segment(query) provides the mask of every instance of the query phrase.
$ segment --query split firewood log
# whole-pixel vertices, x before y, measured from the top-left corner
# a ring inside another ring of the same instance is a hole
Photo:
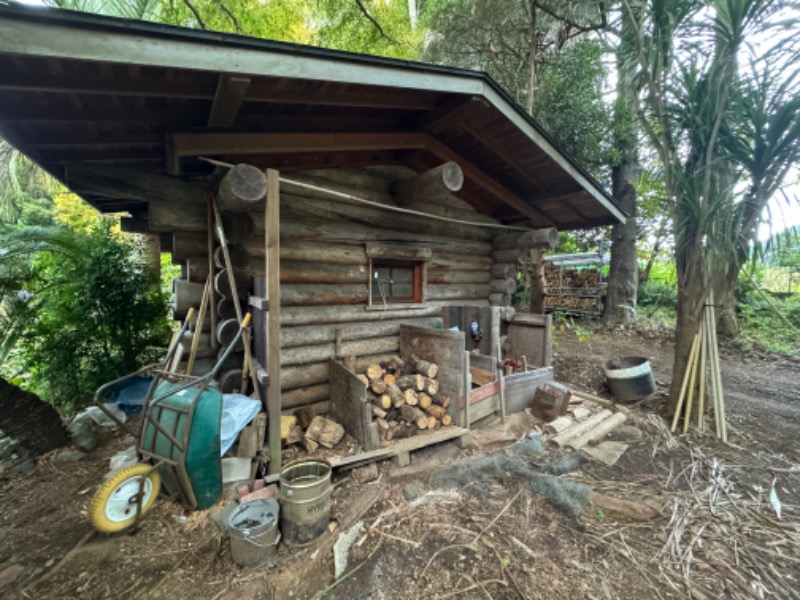
[[[429,395],[421,392],[418,396],[418,406],[422,409],[426,409],[431,406],[432,400]]]
[[[447,413],[446,408],[436,405],[430,405],[426,410],[427,413],[435,417],[435,418],[442,419]]]
[[[406,422],[415,424],[419,429],[423,430],[427,428],[428,420],[428,416],[421,410],[414,406],[404,406],[400,409],[401,413],[401,416]]]
[[[411,406],[416,406],[419,401],[419,397],[416,391],[412,389],[407,389],[402,393],[404,393],[405,403]]]
[[[371,410],[373,415],[379,419],[383,419],[387,416],[387,412],[383,409],[378,407],[379,406],[372,405]]]
[[[338,423],[325,417],[316,416],[306,431],[305,437],[327,448],[332,448],[340,442],[344,435],[344,428]]]
[[[381,377],[384,373],[384,371],[380,364],[376,363],[371,363],[373,364],[368,365],[366,372],[367,377],[371,380],[377,379]]]
[[[442,426],[445,427],[450,426],[452,423],[452,416],[448,414],[445,414],[441,419]]]
[[[395,384],[390,384],[386,386],[386,394],[388,394],[391,399],[392,403],[395,408],[399,408],[405,404],[405,397],[402,390]]]
[[[382,394],[372,401],[374,405],[384,410],[389,410],[392,406],[392,400],[388,394]]]
[[[428,395],[435,396],[438,392],[439,388],[439,384],[438,380],[430,378],[424,378],[424,388]]]
[[[430,429],[428,430],[434,429],[438,421],[435,416],[428,416],[427,418],[427,422],[426,429]]]
[[[368,377],[366,375],[362,374],[355,375],[363,384],[369,388],[370,386],[370,381]]]
[[[396,379],[395,375],[391,374],[392,373],[388,373],[383,376],[383,380],[385,384],[395,383]]]
[[[431,362],[422,360],[416,361],[415,368],[416,372],[424,376],[432,379],[437,377],[438,371],[438,364]]]
[[[387,415],[386,414],[385,420],[391,424],[392,422],[396,422],[398,420],[399,410],[392,407],[392,408],[386,411]]]
[[[379,394],[383,394],[386,390],[387,385],[382,378],[378,378],[370,381],[370,388],[374,393]]]
[[[400,439],[410,437],[416,434],[417,428],[413,425],[405,423],[398,423],[387,430],[385,434],[385,439],[387,440]]]
[[[432,400],[434,404],[447,408],[450,404],[451,400],[449,396],[432,396]]]
[[[384,419],[386,418],[378,418],[377,417],[376,422],[379,428],[385,431],[389,430],[389,423]]]
[[[425,380],[423,376],[416,374],[412,375],[405,375],[397,378],[396,383],[402,389],[411,389],[419,391],[423,391],[425,388]]]

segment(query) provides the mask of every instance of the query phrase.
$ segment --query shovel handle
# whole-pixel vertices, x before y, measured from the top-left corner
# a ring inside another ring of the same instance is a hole
[[[251,319],[251,313],[247,313],[244,318],[241,324],[241,329],[245,329],[249,326]]]

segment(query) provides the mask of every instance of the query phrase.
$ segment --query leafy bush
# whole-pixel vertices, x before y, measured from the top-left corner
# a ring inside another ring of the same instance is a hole
[[[655,309],[659,308],[672,309],[676,309],[677,299],[677,288],[673,285],[650,280],[639,286],[637,297],[637,303],[640,308],[646,309],[651,308]]]
[[[14,263],[30,265],[25,282],[25,301],[20,301],[19,290],[5,290],[4,297],[17,300],[5,303],[5,315],[21,330],[16,361],[26,370],[29,387],[65,413],[89,403],[95,389],[103,383],[135,370],[150,359],[150,349],[163,344],[169,333],[167,304],[161,291],[158,277],[148,266],[140,251],[131,241],[112,231],[115,222],[99,217],[93,228],[87,232],[60,226],[45,229],[27,228],[12,233],[5,252],[0,259],[4,271],[14,271],[8,266]]]
[[[742,294],[738,304],[740,315],[740,325],[745,343],[765,348],[773,352],[790,354],[800,351],[800,341],[796,332],[787,326],[786,322],[777,315],[775,311],[759,293],[752,290],[750,294]],[[770,301],[777,311],[790,322],[800,326],[800,295],[795,294],[786,298],[770,297]]]

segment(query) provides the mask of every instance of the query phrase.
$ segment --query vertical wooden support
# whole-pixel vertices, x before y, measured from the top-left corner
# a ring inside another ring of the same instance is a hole
[[[462,427],[466,429],[471,429],[470,410],[470,393],[471,389],[470,372],[470,352],[465,350],[463,357],[463,380],[462,384],[465,401],[464,406],[464,417]]]
[[[546,307],[546,298],[547,294],[545,276],[545,259],[546,247],[542,246],[534,246],[530,253],[530,263],[529,278],[531,287],[530,306],[530,310],[531,314],[544,314]]]
[[[266,322],[266,350],[267,362],[266,366],[269,377],[269,383],[267,397],[268,428],[268,443],[270,455],[269,474],[275,474],[281,471],[281,439],[280,426],[281,414],[280,335],[280,220],[279,203],[280,199],[279,182],[279,172],[271,169],[266,171],[267,179],[267,189],[265,213],[265,256],[266,298],[268,302],[268,314]]]

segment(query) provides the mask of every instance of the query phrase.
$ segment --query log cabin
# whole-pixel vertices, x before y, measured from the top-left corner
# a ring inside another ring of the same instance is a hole
[[[121,228],[146,240],[155,258],[168,251],[183,273],[175,283],[175,318],[202,304],[207,281],[217,292],[209,294],[208,319],[197,349],[194,372],[209,369],[242,309],[255,311],[252,345],[245,348],[261,367],[259,384],[270,415],[270,451],[280,452],[277,414],[312,404],[324,409],[331,396],[329,358],[355,357],[359,369],[397,354],[401,347],[401,328],[460,328],[463,348],[502,360],[501,341],[526,338],[522,330],[507,337],[517,265],[541,254],[556,232],[614,224],[626,216],[610,195],[485,73],[54,9],[0,4],[0,135],[101,213],[123,213]],[[549,346],[530,361],[549,368]],[[217,226],[221,224],[228,252],[222,252]],[[520,347],[504,349],[508,356],[520,354]],[[281,454],[272,454],[274,470]]]

